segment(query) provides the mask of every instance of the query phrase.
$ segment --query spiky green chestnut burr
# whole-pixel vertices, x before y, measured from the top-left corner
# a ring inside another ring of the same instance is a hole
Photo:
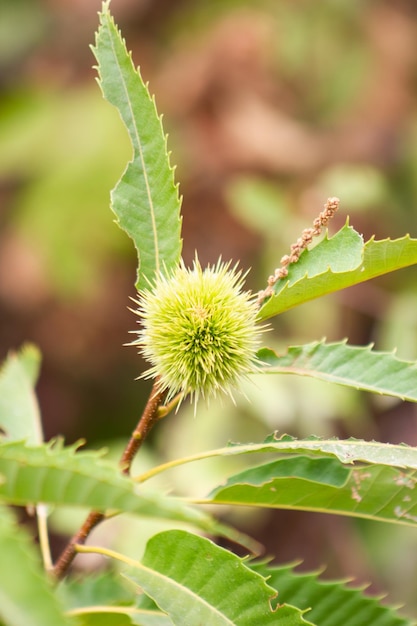
[[[242,290],[244,278],[240,272],[219,260],[216,265],[202,269],[197,257],[191,269],[186,268],[183,261],[170,277],[159,275],[153,288],[143,291],[137,300],[138,308],[135,312],[141,317],[142,328],[137,332],[138,338],[131,343],[140,347],[140,351],[151,366],[142,376],[148,378],[159,377],[161,388],[167,391],[167,401],[179,394],[181,401],[188,393],[195,405],[200,397],[208,399],[222,391],[232,396],[232,391],[247,374],[256,370],[256,351],[259,346],[260,336],[264,329],[256,324],[256,319],[258,308],[252,294]]]

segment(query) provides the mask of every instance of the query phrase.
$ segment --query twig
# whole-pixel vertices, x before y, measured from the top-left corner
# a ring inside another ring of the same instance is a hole
[[[55,564],[53,571],[55,578],[59,580],[63,578],[76,555],[75,545],[79,544],[83,544],[90,533],[104,518],[104,514],[93,510],[88,516],[83,524],[75,535],[71,539]]]
[[[160,419],[159,410],[165,396],[165,392],[160,391],[159,380],[157,379],[153,386],[149,398],[139,421],[122,455],[120,462],[120,466],[123,473],[127,475],[130,473],[131,466],[135,456],[154,425]],[[52,571],[54,575],[58,580],[63,578],[75,557],[77,553],[76,546],[84,543],[90,533],[105,517],[104,513],[95,511],[91,511],[77,533],[72,537],[64,550],[56,562]]]
[[[163,402],[166,392],[160,390],[159,379],[156,379],[150,394],[149,398],[142,415],[124,451],[120,460],[120,466],[123,473],[129,475],[131,466],[135,456],[154,425],[160,418],[159,409]]]

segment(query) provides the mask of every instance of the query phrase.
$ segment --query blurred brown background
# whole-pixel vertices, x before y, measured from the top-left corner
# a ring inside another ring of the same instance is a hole
[[[416,49],[417,4],[411,1],[333,0],[218,0],[113,0],[111,9],[163,115],[183,200],[184,259],[190,263],[196,248],[202,263],[231,258],[252,269],[247,282],[254,292],[264,287],[268,276],[303,228],[310,225],[329,195],[341,197],[341,210],[329,230],[334,233],[350,215],[350,222],[366,239],[417,235],[417,148]],[[83,437],[93,446],[127,437],[145,400],[147,385],[134,380],[144,368],[133,348],[122,347],[137,322],[127,308],[134,289],[136,259],[130,241],[113,223],[108,198],[130,155],[130,147],[117,113],[100,96],[89,48],[97,25],[98,0],[0,0],[0,356],[28,341],[38,344],[45,358],[38,388],[47,439],[61,433],[68,443]],[[415,406],[290,377],[268,378],[247,389],[252,401],[202,407],[195,420],[187,407],[153,435],[151,448],[157,460],[235,441],[260,440],[275,429],[299,436],[311,434],[374,438],[381,441],[417,443]],[[389,589],[391,601],[405,601],[417,611],[416,531],[282,511],[247,519],[245,529],[259,535],[280,561],[304,557],[306,568],[329,563],[328,574],[375,581],[374,590]],[[413,268],[304,306],[273,320],[274,331],[267,341],[279,349],[291,343],[348,337],[351,343],[375,342],[378,349],[397,349],[402,358],[417,359],[417,273]],[[210,476],[193,477],[200,487]]]

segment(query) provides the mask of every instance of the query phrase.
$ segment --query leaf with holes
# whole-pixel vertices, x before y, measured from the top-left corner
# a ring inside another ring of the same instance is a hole
[[[301,454],[305,455],[334,458],[345,464],[352,464],[358,462],[382,465],[407,470],[417,470],[417,448],[401,444],[391,444],[361,440],[353,438],[342,440],[336,438],[322,439],[314,436],[304,439],[296,439],[289,435],[283,435],[279,437],[274,433],[266,438],[264,442],[258,443],[230,443],[227,447],[201,452],[191,456],[180,458],[158,466],[137,477],[137,482],[143,482],[154,476],[176,467],[190,463],[196,463],[207,459],[221,457],[229,457],[252,454],[263,454],[274,455],[280,458],[284,456]]]
[[[331,513],[415,526],[417,526],[417,470],[406,470],[378,464],[362,464],[358,466],[345,466],[337,458],[297,456],[289,458],[281,458],[262,465],[256,465],[230,477],[225,483],[213,490],[208,498],[198,502],[302,510]]]

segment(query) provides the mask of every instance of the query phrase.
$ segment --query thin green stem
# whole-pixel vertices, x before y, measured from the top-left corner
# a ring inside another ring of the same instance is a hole
[[[112,558],[124,563],[130,566],[136,567],[140,566],[145,567],[136,561],[122,554],[110,549],[99,546],[87,546],[80,544],[75,544],[74,549],[76,553],[83,553],[98,554],[104,556],[108,558]]]
[[[39,540],[40,549],[45,570],[47,571],[51,571],[53,567],[53,564],[51,555],[47,522],[48,510],[46,504],[41,503],[36,506],[37,523]]]
[[[168,403],[164,405],[159,407],[158,411],[158,415],[159,419],[161,419],[167,416],[173,409],[177,407],[184,397],[184,393],[179,393]]]
[[[228,456],[227,452],[231,448],[221,448],[199,453],[178,459],[173,460],[159,465],[137,476],[133,477],[133,481],[140,483],[144,482],[155,476],[168,470],[176,467],[197,461],[219,456]]]

